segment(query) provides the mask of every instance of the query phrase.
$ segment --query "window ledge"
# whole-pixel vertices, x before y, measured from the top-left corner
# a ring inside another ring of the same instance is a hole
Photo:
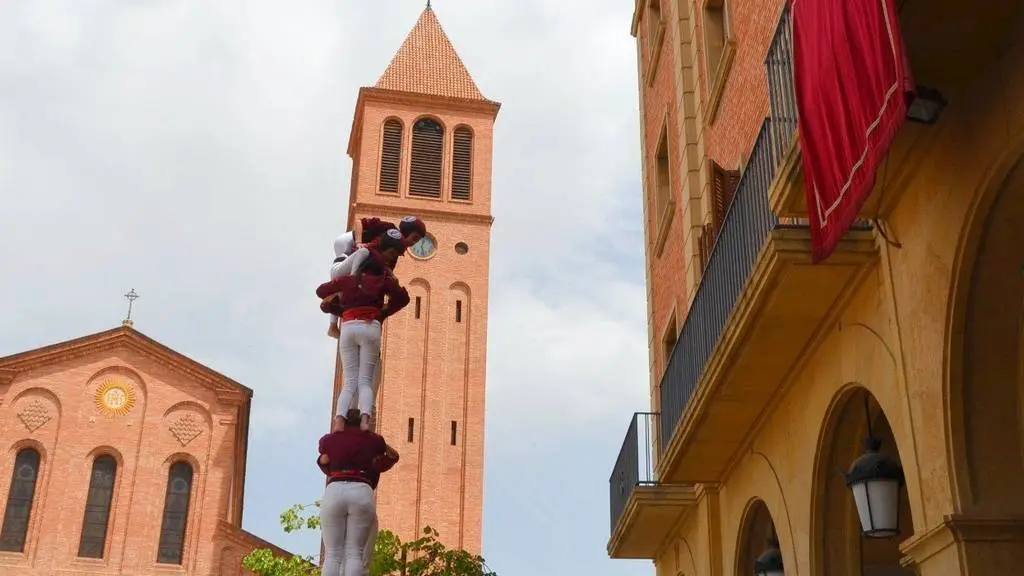
[[[732,65],[734,60],[736,49],[735,42],[730,40],[723,47],[722,55],[714,74],[709,95],[705,116],[705,125],[710,125],[714,123],[724,92]]]
[[[647,86],[651,86],[657,74],[657,71],[660,60],[665,33],[665,28],[664,24],[660,24],[650,46],[650,51],[648,55],[648,65],[645,74],[645,82]]]
[[[668,231],[671,226],[675,211],[675,200],[670,200],[667,204],[665,209],[660,216],[658,220],[657,235],[654,248],[655,256],[659,258],[662,254],[665,245],[667,241]]]

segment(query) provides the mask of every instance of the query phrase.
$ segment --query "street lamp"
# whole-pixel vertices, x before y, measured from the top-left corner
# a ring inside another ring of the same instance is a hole
[[[904,480],[903,468],[893,459],[878,452],[882,442],[873,436],[867,395],[865,393],[865,409],[868,420],[868,434],[864,442],[865,451],[853,464],[845,475],[847,487],[852,491],[864,536],[872,538],[887,538],[896,536],[900,534],[899,517],[901,490]]]
[[[948,103],[944,96],[936,89],[920,85],[916,87],[913,100],[908,106],[906,116],[908,120],[919,123],[929,125],[934,124],[937,120],[940,114]]]
[[[774,526],[772,526],[772,530],[767,542],[768,546],[766,550],[755,560],[754,567],[755,576],[784,576],[784,569],[782,556]]]

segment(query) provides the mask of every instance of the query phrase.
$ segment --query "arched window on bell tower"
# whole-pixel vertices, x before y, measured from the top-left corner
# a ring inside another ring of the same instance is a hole
[[[451,192],[451,198],[455,200],[468,201],[472,199],[473,134],[470,128],[466,126],[457,126],[453,132],[453,146]]]
[[[441,194],[444,141],[444,127],[437,121],[427,116],[416,121],[412,130],[411,157],[409,188],[409,195],[414,196],[434,198],[440,198]]]
[[[385,193],[398,193],[399,189],[401,162],[403,126],[400,120],[392,118],[386,121],[383,126],[379,182],[379,191]]]

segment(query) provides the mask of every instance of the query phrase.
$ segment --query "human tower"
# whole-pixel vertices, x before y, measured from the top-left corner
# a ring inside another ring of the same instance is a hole
[[[399,456],[372,427],[373,404],[380,379],[380,360],[382,323],[409,304],[410,297],[395,275],[394,268],[407,249],[426,235],[426,225],[416,216],[406,216],[397,225],[377,218],[362,218],[358,243],[354,229],[343,234],[334,241],[335,258],[330,271],[330,280],[317,288],[321,311],[331,315],[327,334],[338,339],[338,352],[342,365],[343,379],[331,432],[320,438],[318,465],[328,478],[321,504],[321,527],[325,551],[322,572],[323,576],[363,576],[367,572],[378,530],[374,491],[381,475],[398,463]]]

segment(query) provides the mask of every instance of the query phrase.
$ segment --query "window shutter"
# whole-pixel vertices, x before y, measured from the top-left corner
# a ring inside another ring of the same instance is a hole
[[[422,118],[415,123],[412,133],[412,141],[409,195],[436,198],[440,198],[442,174],[444,135],[444,129],[439,123],[429,118]]]
[[[740,176],[740,170],[726,170],[712,162],[712,222],[717,232],[721,230],[727,212],[733,200]]]
[[[383,139],[381,153],[379,191],[389,193],[397,193],[399,189],[399,180],[401,161],[402,131],[402,124],[394,119],[386,121],[383,128]]]
[[[454,130],[453,137],[452,184],[451,197],[454,199],[467,201],[471,199],[472,167],[473,137],[472,133],[468,128],[460,127]]]

